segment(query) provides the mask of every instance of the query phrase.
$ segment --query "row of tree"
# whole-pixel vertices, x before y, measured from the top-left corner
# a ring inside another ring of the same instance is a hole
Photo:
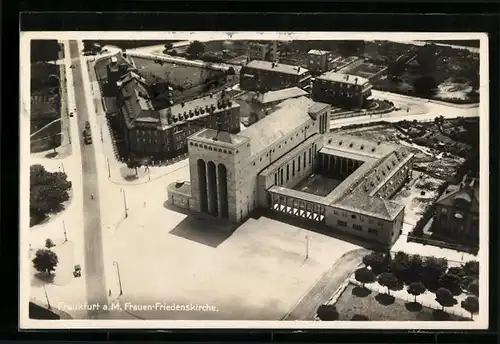
[[[72,188],[72,184],[69,180],[68,182],[66,173],[62,172],[49,172],[41,164],[38,164],[30,166],[30,220],[31,225],[37,224],[46,218],[48,214],[57,212],[62,210],[62,203],[69,200],[68,190]]]

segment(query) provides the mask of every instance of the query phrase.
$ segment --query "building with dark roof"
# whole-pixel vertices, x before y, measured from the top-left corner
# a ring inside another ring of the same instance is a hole
[[[255,91],[264,92],[293,87],[298,87],[304,89],[310,88],[311,78],[310,72],[305,68],[273,62],[257,60],[253,60],[241,68],[240,73],[240,89],[248,91]]]
[[[475,179],[467,183],[463,183],[458,186],[449,186],[435,204],[435,215],[432,227],[433,233],[439,236],[450,238],[456,241],[466,242],[477,245],[479,242],[479,186],[477,180]]]
[[[188,140],[190,175],[190,182],[176,183],[168,186],[168,197],[171,204],[238,223],[243,221],[258,207],[325,224],[335,230],[343,231],[377,242],[385,247],[391,245],[401,233],[404,214],[404,206],[389,200],[411,177],[414,155],[402,146],[369,141],[353,136],[329,133],[329,119],[330,105],[314,101],[304,96],[283,101],[274,112],[237,134],[211,129],[204,129],[190,136]],[[321,194],[305,191],[299,185],[318,175],[326,180],[334,181],[336,186]]]
[[[218,128],[235,134],[240,131],[239,105],[231,100],[222,92],[175,105],[162,109],[155,109],[145,79],[134,71],[129,71],[117,81],[118,92],[117,103],[120,113],[121,125],[128,152],[133,153],[137,156],[144,156],[162,158],[172,157],[187,151],[187,137],[192,134],[204,128]]]
[[[352,75],[344,74],[331,71],[323,74],[315,79],[313,80],[312,91],[313,99],[320,102],[323,102],[337,106],[351,108],[361,108],[367,104],[367,101],[370,97],[373,86],[368,79]]]

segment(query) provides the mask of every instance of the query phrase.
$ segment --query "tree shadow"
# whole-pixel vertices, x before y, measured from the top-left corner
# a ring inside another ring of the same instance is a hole
[[[367,316],[359,314],[355,314],[351,319],[353,321],[368,321],[370,320]]]
[[[386,306],[391,305],[395,302],[395,298],[391,295],[380,293],[379,294],[375,296],[375,298],[379,304]]]
[[[440,310],[433,310],[433,312],[432,312],[434,320],[439,321],[446,321],[450,320],[450,314],[445,312],[446,311]]]
[[[126,181],[130,181],[129,182],[137,180],[139,178],[134,174],[129,174],[131,175],[127,175],[122,178]]]
[[[411,312],[419,312],[421,311],[423,307],[420,303],[416,302],[406,302],[405,305],[406,309]]]
[[[356,296],[357,297],[366,297],[371,294],[371,290],[367,288],[359,287],[361,286],[357,286],[352,289],[352,295]]]
[[[48,284],[53,283],[55,276],[55,274],[54,273],[48,274],[42,272],[38,272],[34,274],[34,277],[32,281],[32,285],[35,285],[37,282],[38,280],[38,285],[40,286],[44,284]]]
[[[47,158],[54,158],[58,156],[60,154],[57,152],[53,152],[53,151],[48,153],[44,156]]]

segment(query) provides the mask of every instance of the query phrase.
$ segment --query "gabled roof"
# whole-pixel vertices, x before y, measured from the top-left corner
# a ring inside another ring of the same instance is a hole
[[[240,132],[238,135],[249,138],[251,142],[251,156],[256,155],[276,142],[286,137],[298,128],[308,122],[312,120],[307,110],[316,103],[312,100],[305,97],[300,97],[286,100],[278,105],[278,109],[249,127]]]
[[[456,199],[462,199],[470,204],[469,209],[472,212],[479,212],[479,188],[477,187],[465,186],[461,188],[456,186],[450,186],[445,192],[438,200],[436,203],[440,205],[450,206],[454,206]]]
[[[308,53],[308,54],[313,55],[322,55],[329,54],[329,51],[322,50],[316,49],[311,49]]]
[[[259,97],[255,100],[262,104],[266,104],[291,98],[294,98],[308,95],[308,93],[300,88],[296,87],[292,87],[290,88],[282,89],[274,91],[271,91],[264,93]]]

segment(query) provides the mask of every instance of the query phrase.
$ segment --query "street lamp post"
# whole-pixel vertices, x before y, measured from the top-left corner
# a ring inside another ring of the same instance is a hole
[[[117,273],[119,282],[120,294],[118,295],[122,295],[123,293],[121,278],[120,274],[119,265],[117,261],[115,261],[114,260],[113,265],[115,265],[117,269]]]
[[[61,163],[61,169],[64,174],[65,172],[64,165],[62,161]]]
[[[46,298],[48,310],[49,309],[50,311],[51,307],[50,303],[46,289],[46,287],[44,283],[43,285],[44,293]]]
[[[309,238],[306,234],[306,259],[308,259],[309,255]]]
[[[106,159],[107,163],[108,173],[108,178],[112,177],[111,176],[110,167],[110,163],[108,158]]]
[[[125,218],[129,217],[128,216],[128,212],[126,199],[126,195],[124,189],[120,189],[123,195],[123,199],[125,212]]]
[[[71,143],[71,138],[69,125],[67,129],[68,137],[68,141],[70,145]]]
[[[67,242],[68,241],[67,236],[66,228],[65,226],[65,222],[64,220],[62,221],[64,236],[64,242]]]

